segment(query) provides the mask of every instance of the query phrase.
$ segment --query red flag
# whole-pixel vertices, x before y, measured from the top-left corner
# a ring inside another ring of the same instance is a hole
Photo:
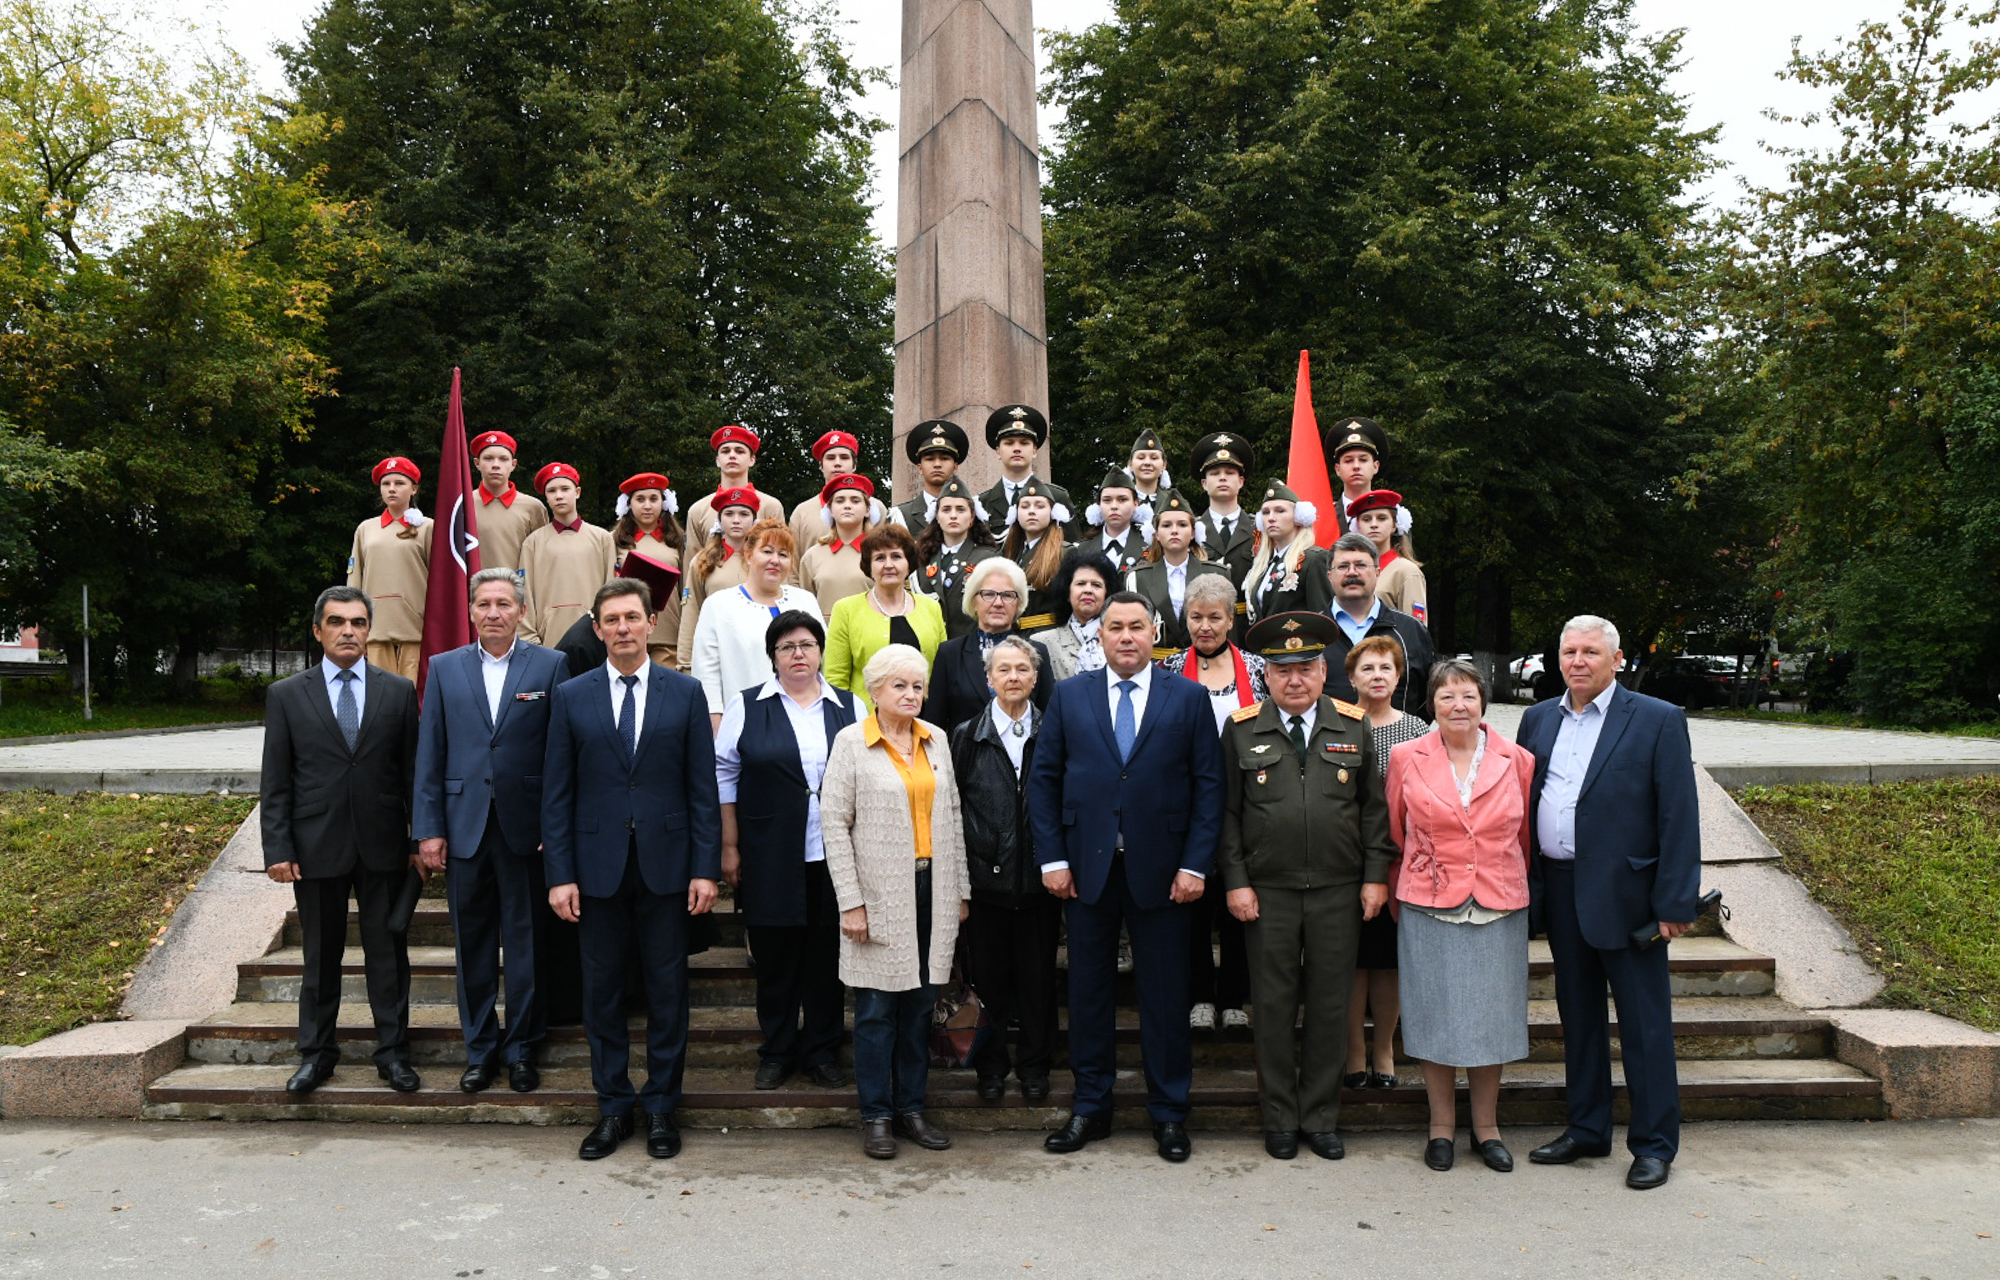
[[[417,689],[421,700],[431,656],[465,646],[472,640],[467,599],[470,577],[480,568],[471,464],[461,404],[460,371],[455,367],[438,472],[438,485],[433,514],[435,524],[431,547]]]
[[[1341,534],[1340,509],[1333,491],[1311,400],[1308,351],[1302,350],[1299,358],[1286,482],[1302,503],[1311,503],[1318,510],[1313,532],[1317,545],[1330,548]]]

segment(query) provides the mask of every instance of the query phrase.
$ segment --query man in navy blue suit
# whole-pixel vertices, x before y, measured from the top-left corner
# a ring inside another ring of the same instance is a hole
[[[1605,994],[1607,983],[1616,1006],[1630,1108],[1627,1145],[1633,1157],[1626,1184],[1640,1190],[1665,1185],[1677,1150],[1680,1114],[1666,942],[1683,934],[1697,915],[1700,869],[1698,801],[1685,714],[1670,704],[1623,689],[1614,679],[1623,662],[1616,628],[1605,619],[1583,614],[1564,625],[1558,651],[1565,695],[1531,707],[1523,716],[1519,740],[1537,759],[1532,795],[1537,851],[1532,863],[1531,890],[1549,937],[1565,1044],[1568,1125],[1563,1135],[1529,1154],[1536,1164],[1565,1164],[1611,1151],[1612,1080]],[[1634,934],[1658,940],[1644,948],[1634,945]]]
[[[581,1159],[609,1156],[635,1128],[634,1107],[641,1103],[648,1119],[647,1150],[654,1158],[672,1158],[682,1145],[673,1114],[680,1101],[688,1030],[688,921],[713,907],[720,871],[721,825],[709,706],[698,682],[649,662],[646,646],[654,625],[648,586],[616,577],[597,591],[591,613],[608,653],[607,663],[559,686],[553,696],[544,775],[542,825],[550,903],[560,917],[578,923],[583,966],[584,1020],[602,1119],[580,1146]],[[636,959],[648,1011],[646,1083],[636,1095],[628,1073],[630,1046],[625,1010],[626,975]]]
[[[1129,933],[1134,957],[1148,1106],[1160,1155],[1170,1161],[1186,1161],[1192,1149],[1186,1130],[1192,1063],[1187,997],[1189,904],[1201,896],[1213,862],[1222,816],[1221,751],[1208,698],[1196,682],[1160,678],[1150,662],[1157,627],[1147,600],[1134,592],[1110,595],[1100,616],[1099,635],[1107,666],[1058,683],[1045,712],[1029,784],[1030,819],[1046,887],[1067,904],[1071,1065],[1075,1078],[1074,1108],[1064,1127],[1044,1140],[1048,1150],[1070,1153],[1111,1133],[1115,1053],[1115,999],[1120,925]]]
[[[468,1065],[460,1080],[461,1092],[477,1093],[492,1085],[504,1065],[513,1091],[529,1092],[540,1084],[533,1056],[547,1023],[538,970],[538,915],[546,899],[541,847],[541,787],[552,691],[568,675],[562,654],[515,637],[523,609],[522,586],[512,569],[497,568],[478,571],[469,582],[471,618],[478,642],[431,658],[419,729],[412,827],[426,868],[450,871],[446,884],[457,949],[457,994]],[[503,1030],[497,1011],[502,951],[506,959],[506,1018]]]

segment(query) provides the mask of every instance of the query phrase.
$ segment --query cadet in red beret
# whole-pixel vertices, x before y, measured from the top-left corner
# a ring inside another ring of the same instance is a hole
[[[761,443],[757,434],[746,426],[731,424],[717,429],[710,438],[718,472],[717,491],[751,487],[749,472],[756,462]],[[714,498],[705,496],[693,503],[688,512],[683,550],[683,564],[690,564],[708,542],[715,528]],[[767,494],[759,494],[759,518],[786,520],[786,514],[781,500]]]
[[[854,435],[838,430],[825,432],[813,445],[810,451],[822,471],[822,491],[807,498],[794,507],[789,518],[789,526],[800,554],[794,560],[794,581],[803,567],[803,553],[831,531],[822,514],[825,498],[825,485],[836,477],[855,472],[858,465],[859,440]],[[870,527],[884,518],[879,504],[871,502]]]
[[[526,598],[521,634],[528,640],[555,648],[578,620],[589,613],[597,589],[614,576],[616,552],[610,531],[587,523],[577,514],[581,492],[579,471],[567,464],[553,461],[537,472],[534,483],[549,505],[550,522],[527,536],[520,555]]]
[[[505,432],[490,431],[474,436],[469,445],[480,478],[479,495],[480,503],[477,515],[482,568],[506,567],[518,570],[522,547],[528,535],[548,523],[548,512],[540,500],[518,490],[511,478],[516,468],[517,448],[515,439]]]
[[[1347,510],[1355,531],[1367,537],[1377,547],[1379,576],[1375,596],[1389,607],[1427,623],[1427,582],[1408,537],[1412,522],[1408,509],[1402,505],[1402,495],[1392,490],[1380,489],[1365,493],[1351,502]]]
[[[767,513],[771,499],[747,484],[722,488],[704,502],[713,503],[712,531],[695,554],[684,559],[680,623],[676,646],[680,670],[688,672],[695,630],[704,600],[745,582],[744,541],[750,529],[761,521],[774,518]]]
[[[413,680],[417,679],[432,530],[422,512],[412,505],[421,473],[416,464],[406,457],[394,456],[379,461],[371,470],[372,481],[378,486],[384,510],[356,526],[348,563],[347,583],[366,592],[373,602],[373,621],[368,642],[368,662]]]
[[[676,517],[680,505],[665,473],[642,472],[629,477],[619,485],[618,520],[612,531],[621,571],[628,552],[679,570],[685,534]],[[677,649],[682,593],[678,585],[664,607],[656,611],[656,622],[648,642],[648,655],[657,665],[677,670]]]
[[[864,475],[850,472],[829,476],[816,499],[814,520],[829,530],[811,542],[797,558],[794,577],[798,585],[815,595],[823,618],[830,618],[835,604],[845,598],[865,592],[872,585],[861,560],[859,546],[864,535],[881,523],[882,505],[876,500],[874,483]]]

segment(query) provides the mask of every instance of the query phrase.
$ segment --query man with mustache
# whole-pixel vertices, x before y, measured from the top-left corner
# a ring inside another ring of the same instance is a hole
[[[1341,633],[1326,648],[1326,695],[1347,701],[1358,701],[1358,695],[1345,671],[1345,659],[1352,647],[1368,636],[1389,635],[1400,643],[1406,656],[1404,675],[1391,700],[1394,707],[1427,720],[1431,719],[1427,690],[1435,650],[1425,625],[1411,616],[1388,607],[1375,596],[1379,567],[1374,543],[1359,533],[1344,534],[1332,547],[1330,580],[1335,601],[1329,610]]]

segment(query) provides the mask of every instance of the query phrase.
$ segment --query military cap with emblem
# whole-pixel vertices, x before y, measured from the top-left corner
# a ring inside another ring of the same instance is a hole
[[[1325,439],[1325,454],[1328,459],[1336,461],[1342,452],[1357,448],[1367,449],[1380,461],[1385,457],[1387,444],[1386,433],[1375,421],[1364,417],[1348,417],[1340,420],[1328,429]]]
[[[1268,664],[1282,665],[1306,662],[1321,657],[1328,646],[1335,642],[1339,625],[1327,614],[1309,611],[1290,611],[1263,618],[1250,628],[1245,640],[1245,648],[1259,655]]]
[[[1120,489],[1137,494],[1136,484],[1131,476],[1123,468],[1113,467],[1107,471],[1097,490],[1100,494],[1107,489]]]
[[[1169,489],[1154,498],[1155,520],[1161,514],[1169,512],[1179,512],[1194,517],[1195,512],[1185,497],[1176,489]]]
[[[985,425],[985,436],[989,447],[997,447],[1000,438],[1011,435],[1027,435],[1034,439],[1038,446],[1045,444],[1048,436],[1048,422],[1043,413],[1029,405],[1016,404],[999,407],[990,414]]]
[[[1143,451],[1154,451],[1164,453],[1164,447],[1156,431],[1149,428],[1142,431],[1135,440],[1127,456]]]
[[[1289,502],[1296,505],[1299,501],[1297,494],[1283,481],[1274,479],[1267,484],[1262,495],[1261,502],[1267,502],[1277,500]]]
[[[1236,433],[1218,432],[1203,437],[1195,443],[1193,450],[1194,470],[1198,476],[1217,466],[1232,466],[1247,476],[1255,467],[1254,449],[1246,437]]]
[[[916,424],[905,437],[905,453],[910,462],[917,463],[925,453],[940,452],[949,454],[957,462],[963,463],[969,452],[969,440],[964,430],[949,419],[932,419]]]

